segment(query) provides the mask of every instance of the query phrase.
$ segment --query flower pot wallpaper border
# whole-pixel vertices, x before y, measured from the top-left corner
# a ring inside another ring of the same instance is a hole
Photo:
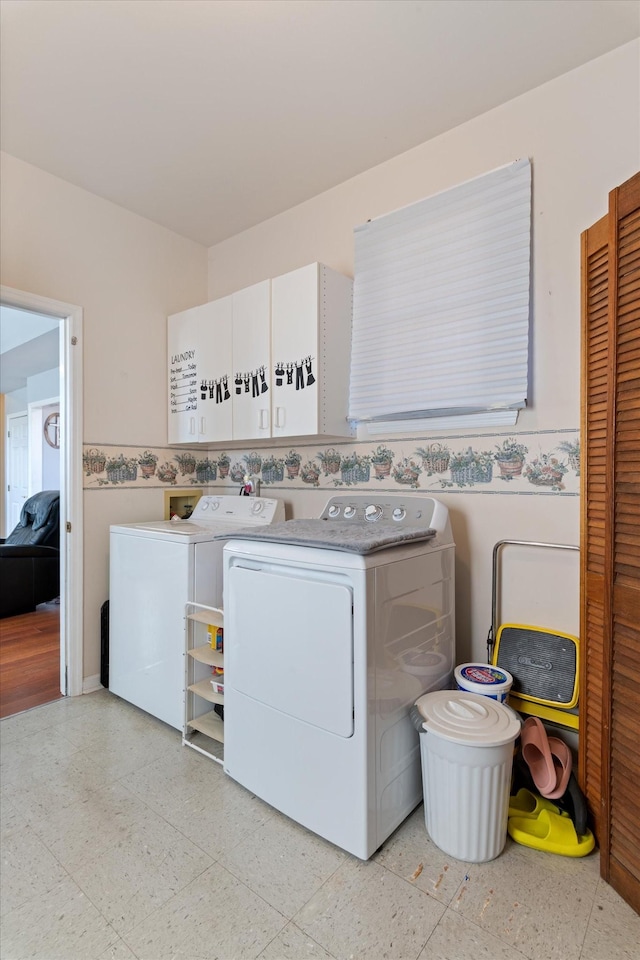
[[[435,440],[401,439],[378,444],[360,441],[330,446],[303,442],[295,448],[250,449],[246,451],[180,450],[171,447],[151,448],[116,445],[85,444],[83,453],[84,489],[94,489],[203,486],[225,489],[241,484],[247,474],[260,479],[264,496],[270,490],[311,489],[397,492],[401,489],[431,492],[518,495],[580,495],[580,443],[577,429],[512,434],[461,435]]]

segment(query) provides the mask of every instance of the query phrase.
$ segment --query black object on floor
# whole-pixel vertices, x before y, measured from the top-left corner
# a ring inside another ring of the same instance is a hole
[[[569,780],[568,786],[562,798],[556,801],[559,807],[566,812],[567,812],[573,823],[578,836],[582,836],[586,833],[588,824],[587,809],[586,800],[578,784],[574,773],[572,770]]]
[[[100,681],[103,687],[108,689],[109,685],[109,599],[102,604],[100,612],[101,634],[101,664]]]
[[[513,760],[513,784],[511,790],[512,795],[515,795],[519,789],[524,788],[535,794],[538,794],[538,789],[532,778],[529,768],[519,748]]]

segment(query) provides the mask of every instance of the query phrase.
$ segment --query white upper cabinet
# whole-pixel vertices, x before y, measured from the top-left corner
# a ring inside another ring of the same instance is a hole
[[[317,262],[270,280],[260,282],[226,297],[173,316],[168,319],[169,401],[168,443],[247,441],[316,436],[348,437],[354,435],[347,419],[353,281]]]
[[[168,443],[208,442],[232,440],[232,297],[229,296],[168,317],[168,366],[169,388]]]
[[[351,436],[352,432],[347,422],[348,388],[353,283],[350,279],[317,262],[273,279],[271,283],[272,431],[272,437],[289,437],[322,435]]]
[[[271,280],[266,280],[233,294],[232,352],[233,362],[233,439],[257,439],[270,436],[270,380],[271,358],[270,344]]]

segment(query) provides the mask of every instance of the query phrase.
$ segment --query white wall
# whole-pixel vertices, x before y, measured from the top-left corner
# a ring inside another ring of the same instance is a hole
[[[84,385],[83,407],[85,443],[134,443],[144,447],[166,443],[166,398],[165,393],[166,315],[206,300],[206,248],[6,154],[2,154],[0,265],[4,285],[81,306],[84,311],[83,343]],[[84,677],[97,675],[100,668],[100,607],[108,594],[108,524],[129,518],[131,494],[124,501],[111,491],[84,493],[84,570],[85,574],[84,619]],[[135,494],[135,506],[140,516],[158,511],[161,492],[143,491]]]
[[[531,157],[533,167],[532,374],[531,406],[520,415],[517,432],[578,428],[580,404],[580,233],[606,212],[608,191],[631,176],[640,167],[640,42],[631,43],[369,171],[303,204],[209,249],[209,299],[316,260],[353,276],[353,232],[354,226],[522,157]],[[491,608],[491,556],[494,543],[502,538],[579,543],[579,497],[441,494],[450,507],[457,545],[459,659],[483,658]],[[575,554],[539,553],[520,566],[507,592],[502,620],[517,619],[578,633],[578,566]],[[306,491],[289,495],[293,515],[308,515],[320,507]],[[392,448],[397,440],[385,440]]]
[[[60,375],[59,368],[57,367],[50,370],[31,376],[27,379],[27,402],[32,403],[48,399],[60,397]]]
[[[7,416],[27,411],[27,389],[26,386],[11,393],[4,395],[5,399],[5,413]]]
[[[56,369],[29,377],[25,387],[5,395],[7,405],[6,410],[7,414],[12,414],[27,410],[28,404],[40,400],[59,396],[60,391],[59,380],[59,369]]]

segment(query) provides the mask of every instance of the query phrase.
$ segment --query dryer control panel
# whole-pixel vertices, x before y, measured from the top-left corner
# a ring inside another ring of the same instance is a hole
[[[325,506],[320,518],[325,520],[348,521],[365,521],[372,524],[382,521],[392,522],[402,526],[410,526],[423,525],[427,528],[442,530],[448,521],[448,510],[442,503],[431,497],[415,494],[405,497],[401,495],[388,495],[380,498],[363,495],[340,495],[332,497]]]

